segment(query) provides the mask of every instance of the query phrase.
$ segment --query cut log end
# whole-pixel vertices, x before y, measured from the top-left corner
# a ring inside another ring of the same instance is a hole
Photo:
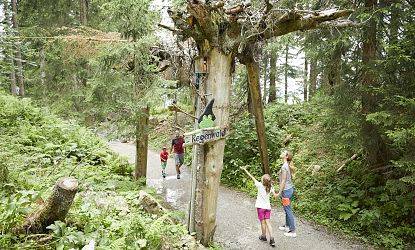
[[[76,191],[78,188],[78,182],[75,178],[69,177],[65,177],[58,180],[57,185],[61,188],[65,190],[72,191]]]

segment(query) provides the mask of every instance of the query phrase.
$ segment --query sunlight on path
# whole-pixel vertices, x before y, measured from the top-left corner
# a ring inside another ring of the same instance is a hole
[[[259,241],[260,228],[257,219],[256,210],[254,206],[255,202],[254,198],[249,197],[245,194],[237,192],[225,187],[221,186],[219,192],[217,214],[217,227],[214,241],[220,244],[223,248],[235,250],[246,249],[310,249],[321,250],[344,249],[368,249],[368,248],[341,238],[312,226],[302,220],[297,218],[297,238],[288,238],[284,236],[282,232],[278,230],[278,226],[282,225],[285,219],[282,207],[272,208],[271,220],[274,231],[274,235],[276,242],[276,248],[272,248],[267,244]],[[168,204],[177,209],[186,213],[190,196],[190,169],[184,165],[182,171],[181,179],[177,180],[174,165],[174,159],[169,157],[166,171],[168,176],[164,179],[162,177],[159,156],[156,152],[148,151],[147,180],[147,185],[155,188],[158,194],[162,196]],[[112,150],[122,155],[127,156],[130,163],[135,163],[135,144],[115,142],[110,142],[109,145]]]

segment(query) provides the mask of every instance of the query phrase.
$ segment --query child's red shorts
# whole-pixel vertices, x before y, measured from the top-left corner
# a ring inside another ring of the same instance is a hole
[[[259,220],[270,219],[270,215],[271,211],[270,209],[257,208],[258,218]]]

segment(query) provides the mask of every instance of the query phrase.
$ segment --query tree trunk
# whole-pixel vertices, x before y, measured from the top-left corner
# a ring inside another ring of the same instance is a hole
[[[22,57],[20,47],[20,43],[18,42],[17,41],[16,46],[15,59],[17,67],[17,83],[19,87],[19,95],[23,97],[25,96],[25,90],[23,74]],[[17,0],[12,0],[12,23],[14,32],[18,32],[17,11]]]
[[[64,221],[65,217],[69,210],[72,204],[74,197],[77,192],[78,188],[78,182],[75,178],[71,177],[63,177],[57,181],[50,196],[47,201],[43,204],[34,212],[27,218],[23,225],[19,226],[13,230],[16,233],[41,233],[46,231],[46,227],[50,225],[59,220]]]
[[[5,58],[8,62],[9,66],[10,88],[11,94],[15,96],[18,95],[17,91],[17,87],[15,69],[13,46],[11,41],[12,40],[8,38],[13,35],[12,32],[12,25],[10,22],[10,9],[9,2],[8,0],[4,0],[3,3],[3,10],[5,18],[4,17],[6,36],[7,34],[5,41],[5,52],[6,58]]]
[[[303,86],[303,96],[304,102],[307,102],[308,98],[308,64],[307,55],[305,55],[304,60],[304,69]]]
[[[378,86],[377,80],[375,74],[376,49],[377,41],[376,33],[377,31],[375,18],[370,18],[364,28],[364,39],[362,47],[362,61],[364,68],[362,78],[362,85],[363,89],[362,98],[362,117],[363,121],[362,130],[364,145],[366,150],[368,163],[371,167],[380,164],[388,162],[388,156],[385,143],[383,141],[377,129],[376,125],[371,122],[366,120],[366,116],[376,111],[378,98],[373,92],[372,88]],[[377,5],[377,0],[365,0],[365,7],[368,13],[372,13]]]
[[[285,50],[285,85],[284,100],[286,104],[288,101],[288,57],[289,47],[288,42],[287,42]]]
[[[309,101],[315,93],[317,88],[317,77],[318,73],[317,68],[317,61],[315,58],[311,58],[310,65],[310,70],[309,87]]]
[[[88,7],[87,0],[79,0],[80,10],[80,24],[84,26],[88,25],[87,24],[87,19]]]
[[[268,73],[268,67],[269,57],[268,53],[264,53],[263,62],[263,103],[265,104],[267,101],[267,91]]]
[[[216,215],[218,191],[220,183],[220,178],[223,166],[223,157],[225,144],[225,140],[221,139],[203,145],[203,161],[200,166],[197,183],[196,194],[195,225],[197,238],[206,246],[213,237],[216,227]],[[209,98],[214,98],[215,100],[213,107],[213,111],[216,117],[215,126],[225,127],[229,125],[229,110],[230,90],[232,78],[232,64],[233,56],[230,54],[226,54],[217,48],[213,48],[207,52],[208,58],[208,76],[206,80],[206,84],[202,87]]]
[[[41,86],[42,90],[43,98],[47,98],[47,92],[48,90],[46,82],[46,73],[45,69],[46,63],[45,52],[44,45],[42,45],[41,49],[40,47],[39,58],[39,62],[40,78]]]
[[[270,60],[270,83],[269,92],[268,103],[271,103],[275,101],[276,99],[276,75],[277,71],[276,67],[277,59],[277,55],[276,51],[271,51]]]
[[[327,85],[329,95],[333,95],[335,86],[339,85],[341,82],[341,74],[342,54],[342,48],[343,44],[339,41],[335,46],[331,59],[331,63],[330,63],[328,72],[327,77],[328,87]]]
[[[136,127],[136,152],[135,175],[136,180],[141,177],[146,177],[147,170],[148,136],[149,113],[149,107],[148,105],[139,110],[138,119]]]
[[[252,60],[246,63],[246,67],[248,72],[249,80],[250,91],[252,99],[257,135],[259,146],[260,155],[261,159],[262,171],[265,174],[270,174],[268,154],[266,135],[265,123],[264,119],[262,101],[261,103],[260,85],[259,64]]]
[[[248,112],[252,115],[254,115],[254,107],[253,100],[250,88],[251,88],[249,83],[249,79],[246,80],[247,88],[247,100]],[[248,76],[247,77],[248,79]]]

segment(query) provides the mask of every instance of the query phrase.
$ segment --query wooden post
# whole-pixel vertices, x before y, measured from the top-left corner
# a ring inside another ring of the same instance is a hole
[[[197,175],[203,165],[204,152],[203,151],[203,145],[199,145],[195,144],[192,149],[192,170],[191,195],[189,207],[188,230],[191,233],[195,232],[196,228],[195,216],[197,207],[196,197],[200,199],[201,195],[200,196],[200,188],[197,184],[197,180],[201,177]],[[199,117],[203,109],[202,104],[203,103],[200,97],[204,95],[202,87],[199,87],[199,93],[197,93],[198,89],[194,89],[196,93],[194,95],[194,102],[195,116]],[[195,119],[194,124],[194,129],[197,130],[198,128],[198,120]],[[201,80],[200,86],[203,86],[206,82]],[[197,197],[196,193],[197,191],[199,194]]]
[[[16,233],[41,233],[46,231],[46,227],[54,223],[54,221],[64,221],[65,217],[71,206],[75,195],[78,189],[78,182],[75,178],[71,177],[63,177],[57,181],[50,196],[47,201],[28,217],[24,223],[24,224],[12,230]]]
[[[202,244],[206,246],[213,237],[216,227],[216,218],[217,200],[220,183],[220,178],[223,166],[223,156],[225,144],[225,140],[221,139],[203,145],[203,155],[198,155],[202,161],[199,162],[200,169],[197,170],[197,178],[195,218],[195,227],[198,239],[200,239]],[[232,60],[233,58],[231,54],[226,54],[218,48],[211,48],[208,52],[208,76],[204,85],[199,88],[204,88],[204,93],[209,94],[209,98],[215,98],[213,108],[216,117],[215,126],[224,127],[228,126],[229,118],[229,107],[232,67]]]
[[[141,108],[138,115],[138,119],[136,127],[136,154],[135,175],[136,180],[141,177],[146,177],[147,169],[147,162],[148,140],[148,134],[149,112],[149,106]]]

